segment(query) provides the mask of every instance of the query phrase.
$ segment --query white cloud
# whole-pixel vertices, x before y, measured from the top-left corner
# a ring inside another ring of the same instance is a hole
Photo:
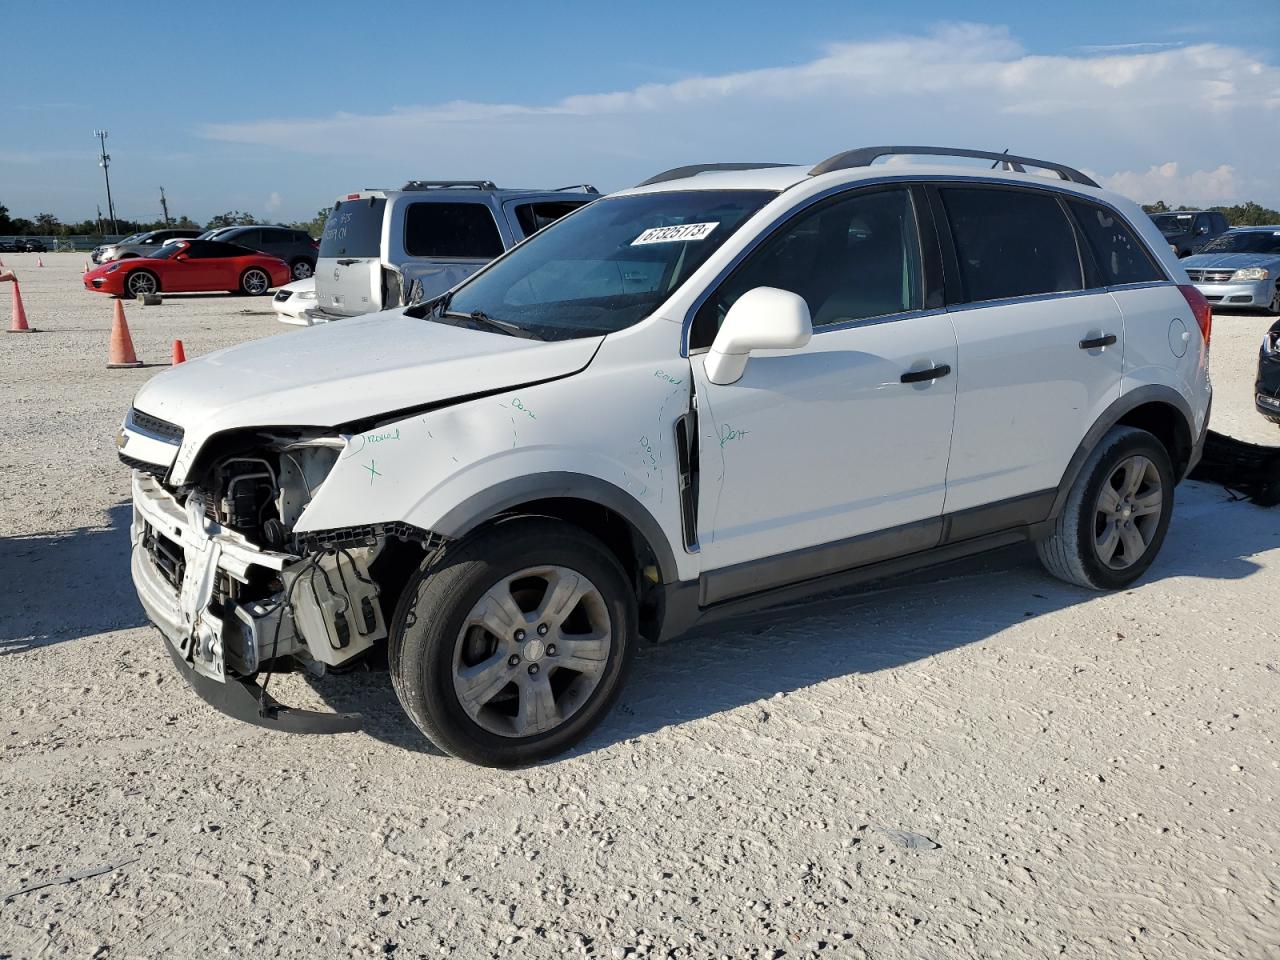
[[[1146,171],[1122,171],[1100,178],[1102,185],[1141,203],[1149,203],[1163,199],[1176,203],[1199,206],[1216,205],[1246,199],[1239,184],[1235,168],[1227,163],[1210,170],[1197,170],[1182,174],[1176,160],[1149,167]]]
[[[265,207],[268,212],[277,212],[283,205],[283,200],[281,196],[278,192],[272,191],[265,202]]]
[[[1212,44],[1165,47],[1145,44],[1050,56],[1028,54],[1006,28],[963,23],[942,25],[923,34],[832,44],[810,62],[649,84],[614,92],[583,92],[546,104],[456,102],[392,109],[384,112],[207,125],[199,133],[213,139],[320,156],[359,158],[368,180],[415,176],[488,177],[504,182],[556,183],[585,178],[610,188],[637,181],[663,167],[706,160],[817,160],[851,146],[879,143],[929,143],[1001,149],[1100,170],[1128,193],[1161,176],[1128,172],[1175,163],[1178,169],[1200,171],[1169,182],[1169,202],[1192,202],[1174,189],[1200,190],[1200,203],[1225,198],[1226,192],[1253,189],[1258,200],[1280,201],[1274,159],[1280,148],[1280,67],[1239,49]]]

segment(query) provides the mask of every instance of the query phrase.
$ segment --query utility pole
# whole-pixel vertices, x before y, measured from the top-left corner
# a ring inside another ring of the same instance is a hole
[[[113,234],[119,234],[111,194],[108,169],[110,158],[105,149],[105,141],[109,132],[105,130],[95,130],[94,135],[100,139],[101,153],[100,165],[103,169],[108,202],[108,214],[112,224]]]
[[[102,214],[100,204],[97,204],[97,221],[98,235],[103,237],[104,233],[102,219]]]
[[[167,202],[164,191],[164,187],[160,185],[160,197],[164,218],[164,222],[166,226],[170,226],[171,222],[167,206]]]

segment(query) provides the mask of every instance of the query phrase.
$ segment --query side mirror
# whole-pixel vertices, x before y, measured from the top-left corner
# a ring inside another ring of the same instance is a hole
[[[189,258],[186,253],[178,253],[172,258],[176,261],[187,261]]]
[[[1196,234],[1201,236],[1209,234],[1210,230],[1208,226],[1202,226],[1196,230]]]
[[[772,349],[798,349],[808,344],[813,333],[809,309],[805,300],[792,292],[770,287],[757,287],[742,295],[729,310],[707,356],[705,368],[709,381],[722,385],[735,383],[742,377],[750,353],[755,350]]]

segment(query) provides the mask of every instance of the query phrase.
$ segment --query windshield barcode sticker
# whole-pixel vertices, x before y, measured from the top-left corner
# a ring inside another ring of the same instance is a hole
[[[684,241],[697,241],[705,238],[718,226],[718,222],[684,224],[651,228],[646,230],[630,244],[639,245],[658,243]]]

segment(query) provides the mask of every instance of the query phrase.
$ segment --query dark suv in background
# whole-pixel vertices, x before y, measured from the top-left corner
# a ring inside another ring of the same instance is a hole
[[[1182,258],[1198,252],[1207,242],[1231,229],[1224,214],[1214,211],[1177,211],[1152,215],[1152,219],[1177,256]]]
[[[304,231],[291,228],[265,225],[221,227],[201,235],[201,239],[215,239],[220,242],[233,243],[280,259],[288,262],[293,280],[306,279],[314,274],[319,242]]]

